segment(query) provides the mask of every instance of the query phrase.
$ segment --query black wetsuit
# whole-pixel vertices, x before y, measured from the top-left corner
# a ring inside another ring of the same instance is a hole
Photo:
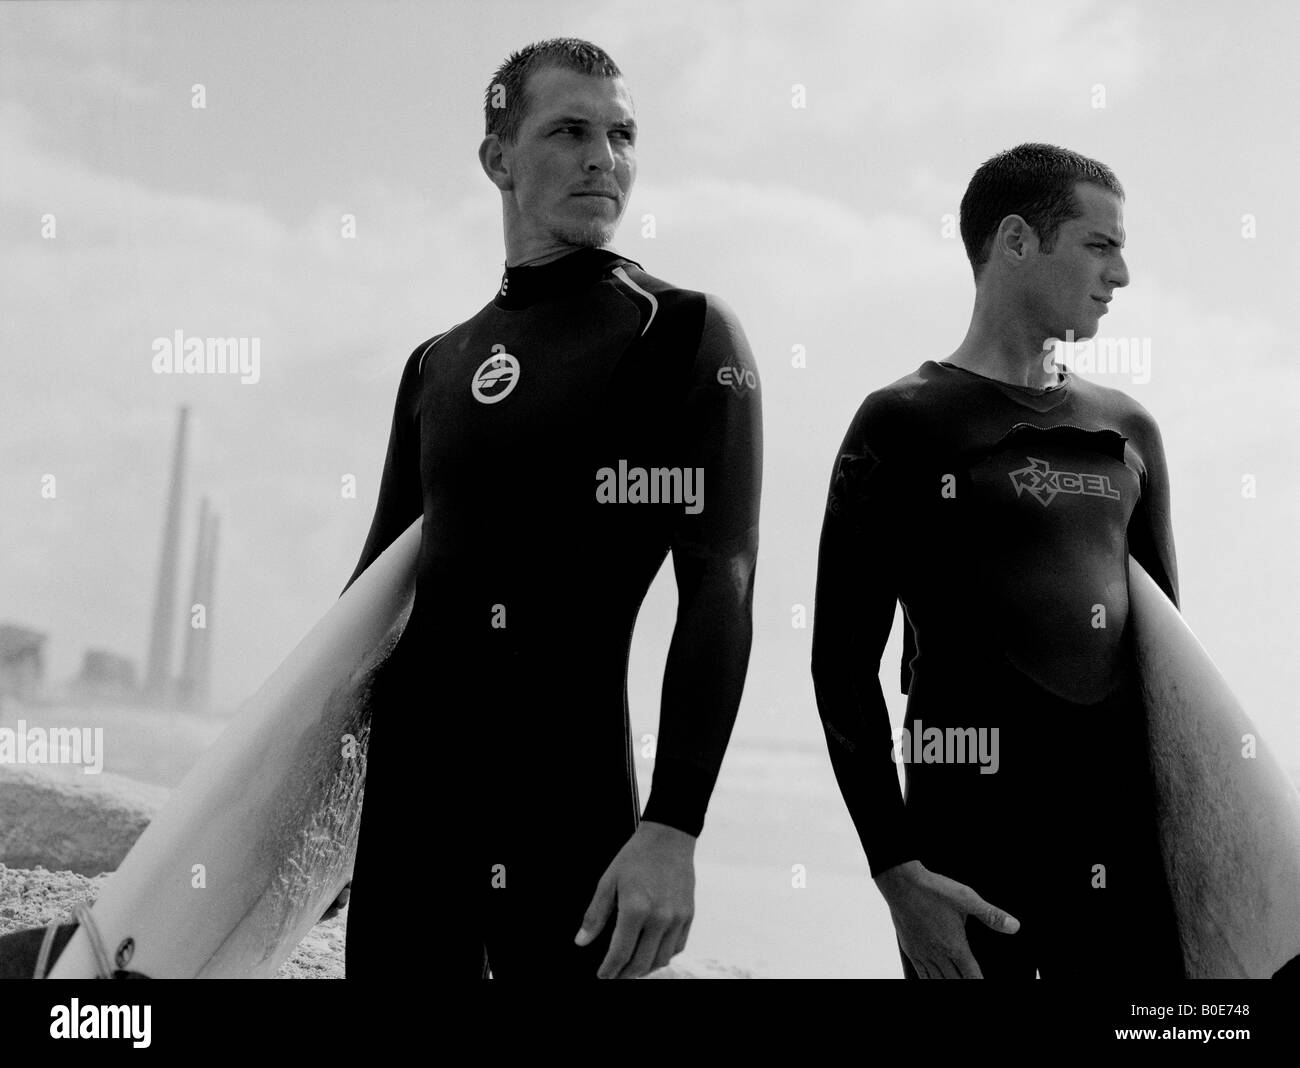
[[[507,268],[498,295],[474,317],[415,349],[403,371],[376,512],[354,579],[413,520],[423,515],[416,595],[410,621],[384,673],[371,732],[366,790],[347,932],[348,976],[391,974],[402,946],[391,925],[425,913],[440,973],[478,976],[489,963],[493,976],[595,977],[615,921],[590,948],[572,944],[600,876],[644,817],[698,836],[738,706],[749,654],[761,465],[760,394],[754,361],[736,319],[715,297],[671,287],[610,250],[582,249],[542,266]],[[670,549],[679,591],[678,615],[666,668],[652,789],[642,818],[639,810],[625,678],[634,622],[645,593]],[[418,857],[430,878],[413,887],[382,871]]]
[[[969,886],[1022,921],[1021,933],[1009,937],[968,919],[967,934],[985,977],[1107,974],[1182,975],[1176,930],[1156,842],[1144,712],[1137,696],[1128,629],[1127,555],[1131,553],[1177,604],[1177,583],[1165,463],[1158,428],[1144,408],[1126,395],[1068,374],[1046,390],[1013,386],[946,363],[926,362],[916,372],[868,396],[849,427],[834,468],[820,546],[813,651],[816,696],[835,773],[874,874],[911,859]],[[997,771],[981,774],[981,760],[956,750],[906,751],[906,800],[899,794],[889,718],[877,673],[898,600],[906,622],[902,690],[909,695],[905,725],[918,743],[935,727],[952,739],[974,740],[967,728],[998,729]]]

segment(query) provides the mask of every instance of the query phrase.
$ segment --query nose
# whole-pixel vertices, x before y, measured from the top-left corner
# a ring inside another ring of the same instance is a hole
[[[1117,251],[1107,273],[1107,281],[1114,289],[1129,285],[1129,272],[1125,261],[1121,252]]]
[[[613,171],[616,163],[616,157],[608,138],[599,136],[588,139],[584,163],[584,169],[591,171]]]

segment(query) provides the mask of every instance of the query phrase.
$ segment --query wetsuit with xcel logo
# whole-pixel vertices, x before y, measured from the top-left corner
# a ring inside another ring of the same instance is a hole
[[[416,850],[430,881],[406,892],[407,905],[435,909],[434,931],[453,935],[438,969],[478,975],[485,953],[494,976],[594,976],[614,927],[583,951],[571,944],[597,882],[640,819],[627,705],[627,664],[636,614],[651,581],[670,551],[680,599],[666,670],[652,788],[643,816],[698,836],[738,706],[749,656],[761,465],[760,392],[755,363],[735,317],[717,298],[667,285],[611,251],[583,248],[542,266],[507,268],[496,298],[471,319],[416,348],[402,375],[375,517],[356,572],[360,573],[414,518],[423,517],[416,595],[410,621],[384,673],[383,698],[376,702],[347,941],[349,977],[384,972],[399,952],[391,931],[398,885],[380,872]]]
[[[1181,959],[1155,837],[1144,713],[1136,692],[1128,627],[1127,555],[1132,554],[1177,604],[1177,581],[1163,450],[1156,423],[1140,405],[1121,392],[1066,374],[1058,385],[1042,389],[1009,385],[950,364],[927,361],[916,372],[865,398],[835,461],[820,547],[813,648],[813,683],[834,769],[874,875],[911,858],[963,883],[1022,921],[1021,933],[1008,937],[967,921],[972,950],[986,977],[1131,973],[1181,975]],[[906,620],[902,689],[907,695],[906,800],[899,793],[890,724],[877,672],[898,600]],[[955,741],[950,749],[920,744],[941,736]]]

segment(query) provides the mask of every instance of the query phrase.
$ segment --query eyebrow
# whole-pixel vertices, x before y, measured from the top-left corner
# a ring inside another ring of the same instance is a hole
[[[1099,238],[1105,241],[1113,247],[1119,248],[1123,248],[1123,243],[1118,241],[1108,234],[1098,231],[1091,231],[1088,235],[1089,238]]]
[[[580,125],[585,126],[592,126],[592,120],[588,118],[579,116],[560,116],[549,121],[548,126]],[[628,119],[610,124],[612,129],[626,129],[634,132],[638,129],[635,120]]]

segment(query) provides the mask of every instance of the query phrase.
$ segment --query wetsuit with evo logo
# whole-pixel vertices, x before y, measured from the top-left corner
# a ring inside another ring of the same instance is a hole
[[[874,875],[909,859],[965,884],[1023,922],[1018,935],[995,934],[974,918],[965,924],[972,951],[986,977],[1113,975],[1181,976],[1183,963],[1157,844],[1144,712],[1137,693],[1128,620],[1127,556],[1131,553],[1177,605],[1177,581],[1165,461],[1158,426],[1142,406],[1121,392],[1063,373],[1057,385],[1041,389],[1004,383],[947,363],[927,361],[915,372],[866,397],[851,424],[834,465],[820,547],[813,646],[813,679],[832,764]],[[906,795],[900,796],[889,717],[877,672],[898,600],[905,618],[902,688],[907,701]],[[966,746],[922,746],[934,729]]]
[[[500,976],[594,977],[614,929],[614,917],[594,944],[579,950],[572,942],[601,875],[644,817],[698,836],[739,703],[748,661],[761,470],[760,389],[754,360],[735,316],[717,298],[667,285],[611,250],[580,249],[542,266],[507,267],[498,294],[479,314],[415,349],[402,374],[376,512],[354,579],[416,518],[423,517],[416,593],[410,621],[383,673],[371,731],[366,788],[347,934],[348,977],[387,973],[410,948],[396,943],[391,925],[404,905],[432,911],[431,944],[440,974]],[[634,622],[648,587],[670,550],[680,599],[667,661],[650,797],[640,815],[627,701],[627,667]],[[396,903],[398,882],[381,871],[416,851],[428,878]]]

